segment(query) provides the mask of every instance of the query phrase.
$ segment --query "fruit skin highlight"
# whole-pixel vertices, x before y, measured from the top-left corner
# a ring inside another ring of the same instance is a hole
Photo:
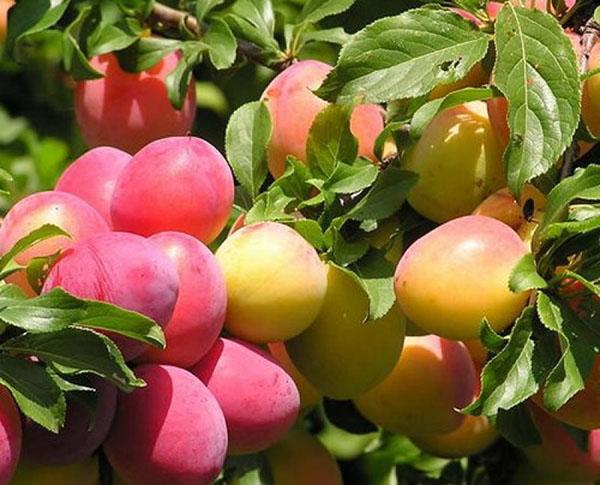
[[[166,78],[176,67],[182,58],[181,52],[171,52],[152,67],[140,73],[128,73],[121,68],[115,55],[111,53],[104,54],[92,58],[90,62],[93,68],[104,75],[104,78],[77,82],[75,89],[75,113],[83,138],[89,147],[112,146],[133,154],[152,141],[165,137],[186,135],[192,128],[196,112],[195,93],[195,82],[191,80],[181,110],[176,110],[169,101],[165,82]]]
[[[111,200],[118,176],[132,157],[127,153],[112,147],[99,147],[88,151],[72,163],[63,173],[56,184],[55,190],[70,193],[85,201],[93,207],[103,216],[107,223],[111,226],[110,209]]]
[[[405,319],[395,304],[386,315],[379,319],[365,322],[368,312],[368,297],[362,288],[347,274],[334,266],[327,266],[327,290],[321,310],[312,324],[298,336],[285,342],[287,351],[292,361],[298,369],[323,395],[336,399],[350,399],[358,396],[382,381],[394,367],[401,352],[405,333]]]
[[[197,362],[207,353],[218,337],[225,319],[227,300],[225,281],[215,256],[200,241],[186,234],[175,232],[163,232],[153,236],[148,239],[158,246],[176,266],[179,279],[179,291],[173,314],[166,327],[165,334],[167,345],[164,350],[152,346],[138,358],[138,362],[171,364],[184,368],[188,368]]]
[[[343,485],[342,476],[336,461],[318,439],[303,430],[294,429],[275,445],[267,450],[265,454],[273,480],[274,485]]]
[[[425,331],[450,339],[465,340],[478,337],[481,321],[485,317],[496,331],[501,331],[510,325],[520,313],[529,296],[528,292],[512,293],[508,287],[509,277],[514,267],[527,252],[525,245],[510,227],[494,219],[484,216],[466,216],[443,224],[419,239],[408,248],[397,266],[394,281],[396,296],[401,309],[410,320]]]
[[[125,482],[152,485],[162,485],[173,483],[184,485],[210,484],[216,478],[222,469],[227,448],[227,431],[223,414],[216,400],[203,383],[188,371],[173,366],[150,364],[136,368],[136,375],[147,383],[147,387],[119,395],[116,417],[110,433],[104,445],[104,450],[110,463],[117,473]]]
[[[90,237],[110,231],[110,227],[98,212],[86,202],[71,194],[55,191],[45,191],[30,195],[21,200],[10,209],[3,221],[0,228],[0,254],[6,253],[17,241],[45,224],[54,224],[66,232],[71,236],[56,236],[40,242],[18,255],[15,259],[18,264],[26,265],[32,258],[52,255]],[[27,280],[25,271],[20,271],[8,277],[7,282],[16,284],[29,296],[35,296],[35,292]]]
[[[111,217],[114,229],[147,236],[166,231],[177,231],[189,234],[208,244],[214,240],[225,226],[233,205],[234,185],[231,171],[226,161],[216,148],[202,139],[190,136],[164,138],[148,145],[138,152],[122,171],[115,188],[111,204]]]
[[[117,399],[117,388],[110,383],[99,378],[94,378],[89,382],[96,390],[96,408],[92,409],[74,399],[67,399],[67,412],[64,426],[56,435],[30,420],[25,420],[23,428],[23,446],[21,459],[33,464],[45,466],[69,465],[88,460],[100,446],[108,434],[114,417]]]
[[[257,347],[241,341],[220,338],[206,356],[191,370],[207,387],[217,400],[225,418],[229,440],[228,454],[238,454],[253,453],[263,450],[279,441],[289,430],[297,418],[300,405],[300,397],[294,381],[268,354]]]
[[[464,344],[431,335],[421,337],[406,337],[401,355],[391,373],[379,384],[354,400],[356,407],[365,418],[389,431],[414,436],[447,433],[457,430],[466,417],[457,410],[471,403],[477,387],[477,377],[472,360]]]
[[[463,104],[443,111],[436,115],[417,141],[405,154],[403,168],[418,173],[419,179],[408,195],[407,201],[419,213],[435,222],[441,223],[462,216],[470,214],[487,196],[506,185],[506,181],[502,159],[502,151],[489,120],[485,103],[477,101]]]
[[[0,384],[0,484],[8,484],[15,472],[21,451],[22,439],[22,432],[20,415],[16,405],[9,391]]]
[[[224,275],[228,294],[228,303],[225,327],[232,335],[254,343],[278,342],[294,337],[307,328],[316,318],[324,299],[327,285],[327,272],[316,251],[306,240],[290,227],[274,222],[262,222],[245,226],[229,236],[217,250],[216,255]]]
[[[41,292],[46,293],[58,286],[77,297],[105,301],[129,310],[138,312],[155,320],[161,327],[165,327],[172,316],[176,303],[179,285],[177,271],[171,260],[152,242],[142,237],[128,233],[110,232],[78,243],[65,253],[61,260],[51,269]],[[126,360],[131,360],[139,355],[147,348],[147,344],[106,332],[119,346]]]
[[[285,160],[289,154],[307,163],[306,146],[310,128],[317,114],[329,104],[313,93],[323,82],[332,67],[319,61],[305,60],[294,64],[275,77],[267,87],[262,96],[270,112],[273,129],[268,149],[268,163],[271,174],[276,178],[285,172]],[[358,140],[359,155],[376,161],[373,151],[375,140],[384,127],[382,110],[378,105],[357,105],[351,116],[350,125],[351,132]]]

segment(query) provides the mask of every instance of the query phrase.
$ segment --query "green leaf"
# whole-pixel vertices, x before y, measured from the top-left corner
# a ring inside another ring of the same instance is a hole
[[[180,111],[186,98],[192,79],[192,71],[195,65],[201,61],[203,53],[209,48],[203,42],[193,41],[188,41],[181,44],[182,57],[173,71],[169,73],[165,80],[169,99],[174,108]]]
[[[259,100],[242,106],[231,115],[226,129],[225,146],[227,158],[232,168],[236,178],[248,192],[254,201],[259,193],[260,189],[266,178],[268,172],[267,165],[267,149],[272,127],[269,112],[265,104]]]
[[[253,207],[248,212],[245,217],[245,223],[250,224],[262,221],[269,221],[292,222],[296,219],[294,216],[285,212],[286,208],[294,199],[285,195],[281,187],[275,186],[263,193],[257,198]]]
[[[356,0],[310,0],[306,1],[302,10],[297,19],[297,23],[315,23],[327,17],[339,14],[349,9],[354,4]]]
[[[0,346],[2,350],[26,356],[33,355],[53,367],[59,374],[76,375],[84,373],[93,373],[111,381],[125,391],[131,391],[136,388],[144,386],[144,381],[136,377],[126,364],[120,352],[116,346],[108,337],[88,329],[80,328],[69,328],[55,332],[34,334],[26,333],[5,342]]]
[[[379,174],[379,170],[371,161],[367,161],[363,164],[350,165],[343,163],[339,163],[334,171],[323,185],[322,189],[339,194],[349,194],[360,191],[371,186]]]
[[[537,245],[547,237],[548,228],[551,224],[566,218],[569,204],[575,199],[590,200],[600,200],[600,165],[591,165],[584,169],[578,169],[572,176],[565,179],[559,184],[552,189],[548,196],[544,218],[542,220],[534,236],[534,245]]]
[[[424,95],[438,85],[456,82],[465,76],[473,66],[485,56],[490,39],[471,23],[451,11],[429,7],[410,10],[398,16],[384,18],[376,21],[353,36],[352,40],[343,48],[336,66],[316,93],[328,101],[351,101],[358,96],[363,97],[363,102],[381,102]]]
[[[511,332],[510,339],[506,346],[487,363],[482,372],[481,392],[478,399],[464,409],[467,414],[492,416],[497,414],[500,409],[509,409],[523,402],[539,390],[540,378],[536,371],[533,357],[535,344],[531,337],[533,333],[532,325],[535,313],[533,308],[527,307],[516,322]]]
[[[541,321],[547,328],[559,334],[562,350],[562,356],[548,376],[544,391],[544,405],[549,409],[555,411],[559,409],[580,390],[584,388],[586,380],[596,360],[596,353],[594,349],[586,339],[588,327],[582,322],[564,305],[557,302],[544,293],[540,293],[537,302],[537,311]],[[596,345],[600,343],[600,332],[596,331]]]
[[[341,45],[345,45],[351,39],[351,35],[345,32],[342,27],[335,27],[337,28],[309,31],[303,31],[300,36],[300,43],[304,44],[315,41],[320,42],[326,42]]]
[[[495,83],[508,100],[508,119],[511,136],[509,145],[505,153],[505,160],[509,187],[514,194],[520,194],[523,184],[549,170],[571,142],[579,123],[581,90],[575,53],[569,40],[555,18],[538,10],[515,7],[507,2],[498,15],[496,22],[496,63],[494,69]]]
[[[44,368],[30,361],[17,358],[0,353],[0,383],[8,388],[23,414],[50,431],[57,433],[63,425],[66,411],[66,400],[59,387]]]
[[[101,21],[87,39],[87,51],[90,56],[95,56],[110,52],[122,50],[130,46],[137,41],[141,32],[134,29],[135,23],[123,21],[112,24]]]
[[[274,33],[275,19],[273,8],[271,0],[237,0],[231,6],[224,18],[235,34],[255,44],[268,50],[279,51],[279,46],[273,37]]]
[[[332,248],[333,259],[339,266],[346,266],[356,261],[364,256],[369,251],[369,242],[365,239],[361,239],[350,241],[346,240],[340,232],[332,230],[333,241]]]
[[[92,7],[88,6],[81,9],[76,17],[64,31],[63,38],[63,61],[65,70],[71,74],[75,80],[90,80],[102,78],[103,74],[96,70],[90,63],[80,45],[81,32],[84,24],[87,20],[92,12]]]
[[[16,265],[14,259],[20,254],[36,244],[42,241],[58,236],[62,236],[71,237],[66,232],[57,226],[49,224],[46,224],[33,231],[16,242],[13,247],[4,254],[0,259],[0,279],[4,279],[10,273],[21,268],[20,266]]]
[[[212,64],[217,70],[226,69],[232,66],[235,60],[236,56],[237,43],[233,33],[227,23],[217,17],[211,21],[208,31],[203,35],[202,40],[209,48],[208,54]]]
[[[522,257],[512,271],[509,280],[509,287],[512,292],[517,293],[535,289],[541,289],[549,287],[546,281],[537,271],[535,261],[531,253],[528,253]]]
[[[350,130],[350,118],[354,107],[349,104],[344,105],[330,104],[319,112],[311,126],[307,143],[307,156],[309,165],[314,174],[323,178],[331,176],[339,163],[353,164],[358,154],[358,142]]]
[[[138,40],[126,49],[121,50],[116,53],[118,57],[120,66],[125,70],[129,72],[140,72],[148,69],[152,67],[162,60],[165,56],[181,47],[181,42],[177,40],[155,37],[146,37]]]
[[[312,245],[317,251],[321,251],[325,250],[326,244],[323,232],[317,221],[310,219],[301,219],[294,222],[293,225],[294,229]]]
[[[499,433],[515,447],[523,448],[529,446],[541,444],[542,440],[540,435],[529,410],[524,402],[507,410],[503,409],[499,409],[495,422],[495,426]]]
[[[32,333],[44,332],[56,332],[73,325],[84,326],[115,333],[162,348],[165,348],[165,339],[161,328],[151,319],[138,313],[126,310],[104,302],[80,299],[69,294],[60,288],[55,288],[48,293],[31,299],[14,301],[0,310],[0,320]]]
[[[9,19],[9,23],[6,41],[6,49],[13,57],[16,61],[25,61],[19,49],[19,45],[24,38],[33,34],[41,32],[55,25],[63,16],[70,4],[70,0],[64,0],[60,3],[52,2],[49,0],[20,0],[11,9]]]
[[[491,352],[496,354],[500,352],[506,345],[510,339],[509,337],[504,337],[498,334],[490,325],[488,320],[484,317],[481,324],[480,329],[480,340],[486,349]]]
[[[385,257],[385,252],[372,249],[357,262],[351,265],[351,269],[360,277],[369,298],[369,320],[376,320],[381,318],[388,313],[396,301],[393,280],[395,268]]]
[[[309,181],[313,178],[309,167],[301,161],[289,155],[286,161],[286,169],[282,176],[276,179],[272,186],[277,186],[281,188],[286,195],[295,199],[298,201],[302,201],[308,198],[313,188]]]
[[[413,172],[403,170],[390,166],[380,173],[377,179],[371,188],[363,198],[348,212],[347,217],[355,220],[384,219],[394,214],[404,202],[409,191],[416,183],[418,179],[418,175]]]
[[[413,139],[418,139],[422,134],[424,130],[430,123],[437,114],[444,110],[460,105],[464,103],[473,101],[486,100],[494,97],[494,92],[492,88],[465,88],[449,94],[442,98],[436,99],[421,106],[413,115],[410,126],[410,134]]]
[[[224,0],[197,0],[195,10],[195,17],[199,20],[197,21],[202,21],[206,15],[208,13],[214,8],[224,3]]]

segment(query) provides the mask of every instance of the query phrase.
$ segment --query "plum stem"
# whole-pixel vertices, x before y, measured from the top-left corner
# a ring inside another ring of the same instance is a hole
[[[158,2],[155,2],[150,15],[150,23],[155,27],[161,25],[168,27],[177,28],[183,27],[190,32],[199,37],[207,31],[209,26],[204,22],[200,21],[190,13],[172,8]],[[279,59],[268,59],[262,49],[258,46],[252,43],[242,39],[236,39],[237,43],[237,51],[238,55],[248,60],[267,67],[277,71],[281,71],[290,66],[293,60],[282,55]]]

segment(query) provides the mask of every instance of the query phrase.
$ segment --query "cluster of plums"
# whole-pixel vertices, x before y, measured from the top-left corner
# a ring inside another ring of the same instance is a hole
[[[191,129],[195,113],[192,83],[181,111],[171,108],[163,80],[180,58],[174,52],[140,75],[123,72],[112,53],[91,60],[106,77],[76,85],[76,116],[86,142],[94,147],[67,168],[52,191],[34,194],[18,202],[5,217],[0,230],[0,254],[36,227],[49,223],[62,227],[71,237],[53,237],[20,254],[17,262],[24,265],[34,257],[62,253],[42,285],[42,293],[58,286],[79,297],[102,300],[148,315],[164,328],[167,346],[163,351],[120,336],[111,335],[146,387],[125,395],[99,379],[91,380],[99,395],[94,415],[76,399],[70,400],[65,427],[55,435],[19,415],[10,395],[0,387],[0,484],[9,483],[19,463],[13,483],[33,483],[42,472],[62,483],[97,483],[99,470],[93,456],[101,445],[118,482],[133,484],[208,484],[221,473],[226,456],[264,452],[275,484],[339,484],[342,477],[334,459],[318,440],[297,426],[299,416],[323,398],[351,400],[364,417],[386,430],[408,436],[422,449],[437,456],[460,457],[479,453],[494,442],[498,434],[485,417],[465,416],[458,411],[476,398],[486,354],[477,337],[484,316],[497,332],[508,328],[526,305],[530,294],[510,292],[507,281],[514,266],[528,251],[533,231],[545,208],[545,196],[529,185],[518,201],[507,191],[502,156],[508,140],[505,99],[466,103],[439,113],[404,158],[404,167],[421,175],[407,200],[414,210],[440,225],[406,248],[394,238],[401,222],[392,217],[367,236],[372,246],[386,249],[386,256],[396,267],[394,282],[396,301],[386,316],[367,322],[368,296],[350,275],[333,265],[326,265],[312,246],[289,226],[271,221],[247,225],[239,218],[214,255],[208,247],[229,225],[235,185],[226,159],[206,141],[185,134]],[[531,403],[544,442],[525,450],[528,462],[520,479],[542,484],[549,472],[554,478],[585,481],[600,479],[600,407],[600,365],[595,365],[588,387],[552,416]],[[311,123],[327,103],[313,94],[332,67],[315,60],[294,63],[270,83],[263,96],[274,124],[267,157],[274,178],[282,175],[288,154],[306,161],[306,144]],[[360,104],[352,114],[351,131],[358,138],[360,155],[374,161],[373,142],[384,126],[381,107]],[[582,452],[557,420],[591,431],[588,450]],[[440,96],[460,86],[488,82],[480,64],[460,84],[437,88],[429,97]],[[36,295],[23,272],[9,278],[30,296]],[[524,217],[524,207],[533,201],[532,217]]]

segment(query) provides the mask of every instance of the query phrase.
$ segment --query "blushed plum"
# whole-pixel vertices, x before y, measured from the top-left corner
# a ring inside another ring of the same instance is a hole
[[[15,472],[21,449],[22,439],[22,433],[21,422],[18,410],[12,397],[8,390],[0,385],[0,484],[4,485],[9,483],[11,478]]]
[[[365,322],[368,312],[368,298],[365,292],[348,274],[333,266],[328,266],[327,275],[327,290],[321,310],[315,320],[306,330],[296,337],[286,341],[286,349],[292,361],[301,373],[324,395],[336,399],[350,399],[358,396],[382,381],[393,370],[401,351],[405,333],[405,319],[395,304],[386,315],[379,319]]]
[[[117,178],[125,166],[131,159],[131,155],[113,147],[99,147],[88,151],[72,163],[63,173],[57,182],[55,190],[73,194],[85,201],[93,207],[102,215],[109,225],[111,224],[110,213],[110,205]]]
[[[15,258],[18,264],[26,265],[32,258],[52,255],[70,247],[76,242],[110,231],[110,227],[98,212],[86,202],[71,194],[55,191],[48,191],[34,194],[23,199],[13,206],[7,214],[0,228],[0,253],[4,255],[17,241],[44,224],[53,224],[67,232],[72,237],[58,236],[39,242]],[[8,281],[17,284],[30,296],[36,294],[28,283],[24,272],[20,271],[10,277]]]
[[[108,434],[115,412],[117,397],[117,391],[115,386],[99,378],[93,378],[91,384],[96,390],[96,409],[91,409],[81,402],[74,399],[67,399],[67,412],[64,426],[58,434],[53,433],[30,420],[25,420],[23,430],[23,439],[22,460],[39,465],[68,465],[88,460],[100,446]]]
[[[477,378],[472,360],[464,344],[431,335],[420,337],[407,337],[401,354],[394,369],[382,382],[353,401],[362,415],[374,423],[390,431],[413,436],[454,432],[464,421],[464,416],[456,410],[469,404],[473,398],[477,385]]]
[[[77,82],[75,89],[75,112],[82,135],[88,146],[113,146],[133,154],[152,141],[169,136],[186,135],[192,128],[196,112],[195,95],[195,82],[191,79],[181,111],[176,109],[170,103],[165,82],[166,78],[176,67],[182,56],[180,52],[173,52],[168,54],[154,66],[140,73],[128,73],[121,68],[115,55],[110,53],[94,57],[90,61],[93,68],[104,75],[103,78]]]
[[[136,368],[136,375],[147,383],[147,387],[119,396],[115,420],[104,446],[104,450],[110,463],[117,473],[125,482],[134,484],[157,485],[171,484],[186,485],[209,484],[217,477],[223,465],[227,448],[227,431],[224,417],[216,400],[204,384],[187,370],[165,365],[148,364]]]
[[[318,403],[322,397],[320,392],[303,376],[291,360],[287,352],[283,342],[276,342],[268,344],[269,353],[276,359],[278,363],[294,381],[298,390],[300,398],[300,405],[301,409],[306,409],[311,407]]]
[[[336,461],[318,439],[304,431],[293,429],[282,440],[265,452],[266,457],[273,480],[273,485],[343,485],[341,472]]]
[[[259,452],[278,442],[289,430],[297,418],[300,405],[300,397],[294,381],[268,354],[257,347],[243,342],[221,338],[198,364],[192,368],[192,373],[202,380],[217,400],[224,414],[229,438],[229,454],[241,454]]]
[[[179,278],[179,292],[173,315],[165,330],[167,346],[163,351],[153,346],[139,357],[137,361],[169,364],[187,368],[199,361],[213,345],[222,329],[225,317],[227,298],[225,283],[221,270],[214,256],[206,246],[196,239],[186,234],[174,232],[165,232],[154,235],[150,238],[172,261],[176,266]]]
[[[419,180],[410,191],[408,195],[408,202],[420,214],[439,223],[471,213],[487,196],[506,185],[501,148],[492,129],[485,103],[478,101],[463,104],[442,111],[436,115],[413,146],[407,151],[404,160],[404,168],[419,174]]]
[[[485,216],[466,216],[443,224],[419,239],[408,248],[397,266],[394,280],[397,299],[400,307],[407,317],[424,330],[446,338],[464,340],[478,337],[481,321],[485,316],[495,331],[501,331],[510,325],[520,313],[528,298],[529,292],[512,293],[508,286],[509,277],[514,267],[528,251],[516,232],[504,223]]]
[[[79,243],[72,247],[51,270],[43,287],[44,294],[56,287],[61,287],[68,292],[78,297],[105,301],[129,310],[135,311],[150,317],[163,327],[169,322],[174,310],[178,292],[178,280],[177,271],[172,261],[152,242],[140,236],[127,233],[112,232],[95,237]],[[145,351],[146,344],[118,335],[109,334],[119,347],[128,361]]]
[[[196,137],[170,137],[151,143],[138,152],[122,171],[115,188],[111,205],[111,219],[115,230],[127,231],[146,236],[165,231],[180,231],[196,237],[206,244],[211,243],[225,226],[232,208],[234,187],[231,171],[225,159],[210,143]]]
[[[304,331],[317,316],[324,299],[327,285],[327,272],[315,249],[293,229],[280,223],[264,222],[246,226],[231,234],[217,250],[216,255],[224,275],[228,293],[227,314],[225,328],[234,336],[256,343],[274,342],[288,339]]]
[[[270,112],[273,128],[268,150],[268,160],[270,173],[276,178],[282,175],[285,170],[285,160],[289,154],[306,162],[306,145],[311,125],[319,112],[327,106],[327,102],[318,97],[312,92],[318,88],[331,70],[331,66],[315,60],[305,60],[294,64],[275,77],[267,87],[262,96]],[[350,121],[350,130],[359,141],[359,155],[375,160],[373,149],[376,138],[384,128],[381,108],[375,105],[358,105],[353,112]]]
[[[100,485],[99,465],[97,456],[82,462],[69,465],[59,466],[47,466],[35,465],[28,463],[20,462],[17,468],[17,471],[10,485],[32,485],[36,484],[43,485]]]

